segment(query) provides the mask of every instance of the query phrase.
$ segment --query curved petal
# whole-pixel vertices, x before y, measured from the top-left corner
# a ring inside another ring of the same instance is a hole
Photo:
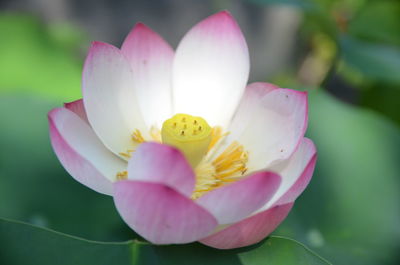
[[[282,183],[278,190],[267,204],[260,209],[260,211],[265,210],[275,205],[279,205],[294,202],[298,196],[302,193],[310,181],[316,164],[317,154],[315,146],[311,140],[306,138],[303,138],[296,152],[288,159],[268,169],[279,173],[282,178]]]
[[[87,116],[86,111],[84,107],[83,100],[81,99],[75,101],[67,103],[64,103],[64,107],[68,109],[76,114],[84,121],[88,124],[89,124],[89,122]]]
[[[172,64],[174,55],[174,51],[167,42],[163,40],[160,36],[142,23],[137,23],[126,38],[121,48],[122,53],[126,56],[131,66],[133,73],[133,79],[136,89],[138,102],[146,123],[148,127],[155,126],[161,128],[163,121],[172,116],[172,97],[171,80]]]
[[[294,204],[290,203],[283,205],[277,206],[266,211],[259,213],[244,220],[238,223],[234,224],[199,241],[205,245],[220,249],[226,249],[237,248],[246,246],[257,243],[263,239],[276,229],[276,228],[286,217]]]
[[[245,122],[244,125],[233,120],[230,130],[230,134],[226,140],[228,143],[236,140],[245,147],[249,154],[249,160],[247,167],[251,170],[259,170],[285,159],[291,156],[297,147],[304,135],[307,125],[308,114],[307,113],[308,106],[307,99],[307,93],[288,89],[274,89],[261,98],[253,104],[252,110],[244,111],[238,110],[238,113],[245,113],[249,115],[246,122],[246,118],[242,116],[237,117]]]
[[[244,179],[211,191],[199,198],[196,202],[205,208],[217,218],[219,224],[230,224],[241,220],[260,208],[272,197],[278,188],[281,181],[279,175],[269,172],[258,172]]]
[[[134,144],[131,140],[131,134],[138,128],[144,136],[148,131],[143,120],[137,102],[133,82],[132,72],[126,58],[121,54],[120,50],[111,45],[94,41],[85,62],[82,82],[83,90],[83,98],[85,107],[90,124],[98,136],[107,147],[117,155],[121,152],[125,152],[129,149],[134,149]]]
[[[126,170],[126,163],[108,150],[100,141],[87,123],[86,123],[71,111],[65,108],[55,108],[48,115],[49,121],[51,142],[54,150],[60,161],[69,173],[79,182],[98,192],[110,195],[112,194],[112,185],[111,181],[115,180],[115,176],[118,171]]]
[[[245,88],[249,72],[249,56],[246,42],[239,27],[233,17],[228,12],[223,11],[205,19],[193,27],[185,36],[182,40],[177,49],[174,61],[173,70],[173,105],[175,113],[186,113],[191,115],[200,116],[207,120],[211,126],[219,125],[224,126],[230,119],[237,106]]]
[[[190,198],[195,186],[195,176],[193,170],[183,155],[179,150],[169,146],[157,143],[150,143],[144,143],[140,145],[133,156],[129,161],[128,166],[128,179],[160,183],[175,189]]]
[[[139,181],[125,180],[114,183],[114,201],[117,209],[126,223],[139,234],[151,242],[157,244],[189,243],[197,240],[211,233],[218,223],[213,216],[190,199],[182,195],[170,187],[161,184],[144,182]]]
[[[260,82],[255,82],[248,85],[237,109],[229,127],[233,129],[235,135],[240,135],[247,127],[251,120],[248,118],[258,115],[261,110],[261,106],[260,101],[266,94],[274,90],[278,89],[280,88],[270,83]]]

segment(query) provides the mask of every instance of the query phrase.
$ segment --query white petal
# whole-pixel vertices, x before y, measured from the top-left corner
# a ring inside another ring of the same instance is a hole
[[[191,115],[200,116],[207,120],[211,126],[219,125],[225,126],[232,116],[243,93],[248,78],[249,70],[249,56],[247,46],[244,38],[239,27],[233,17],[228,12],[224,11],[207,18],[196,25],[188,32],[179,45],[176,52],[173,68],[173,105],[175,113],[186,113]]]
[[[250,100],[250,104],[243,102],[239,106],[249,108],[246,110],[239,110],[233,120],[230,129],[230,134],[226,140],[226,144],[236,140],[249,152],[249,161],[247,165],[250,171],[264,169],[271,164],[287,158],[293,153],[303,137],[307,126],[307,93],[288,89],[274,89],[257,99],[254,97],[244,97],[244,100]],[[250,87],[245,93],[251,93],[252,87]]]
[[[142,118],[137,102],[134,87],[132,73],[128,62],[118,49],[111,45],[98,42],[94,42],[90,50],[86,60],[83,72],[83,96],[84,104],[90,124],[96,133],[106,146],[116,154],[132,149],[133,144],[131,140],[131,135],[135,129],[139,129],[145,136],[148,130]]]
[[[240,135],[245,130],[248,125],[252,120],[251,116],[252,117],[259,115],[262,111],[262,105],[260,101],[266,94],[276,89],[280,88],[270,83],[260,82],[256,82],[247,85],[245,92],[243,96],[237,109],[233,119],[230,125],[230,129],[233,130],[234,135]]]
[[[68,171],[76,180],[89,187],[101,193],[112,194],[112,181],[115,181],[116,174],[121,171],[126,170],[127,166],[126,162],[116,156],[103,145],[89,125],[76,114],[65,108],[58,108],[53,110],[49,113],[50,133],[53,147],[57,155],[61,162]]]
[[[122,53],[126,56],[132,68],[137,97],[140,108],[144,115],[144,119],[148,127],[154,126],[161,128],[163,122],[172,116],[172,96],[171,79],[172,65],[174,54],[173,50],[168,43],[163,40],[160,36],[142,23],[138,23],[133,29],[127,37],[124,42],[121,49]]]
[[[269,170],[277,173],[281,176],[282,180],[281,184],[277,191],[269,202],[263,207],[256,212],[261,212],[273,206],[294,202],[297,197],[301,194],[308,184],[311,179],[315,166],[317,154],[315,146],[312,141],[306,138],[303,138],[298,148],[290,158],[275,165],[268,169]]]

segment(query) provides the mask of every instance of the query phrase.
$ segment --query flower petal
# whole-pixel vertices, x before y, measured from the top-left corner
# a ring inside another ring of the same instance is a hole
[[[257,243],[263,239],[276,229],[276,228],[286,217],[294,204],[290,203],[289,204],[281,205],[262,212],[248,218],[238,223],[234,224],[199,241],[205,245],[220,249],[226,249],[237,248],[246,246]]]
[[[68,109],[76,114],[84,121],[88,124],[90,124],[89,123],[82,99],[80,99],[75,101],[67,103],[64,103],[64,107]]]
[[[265,210],[275,205],[279,205],[294,202],[298,196],[302,193],[310,181],[316,164],[317,154],[315,146],[311,140],[306,138],[303,138],[297,150],[290,158],[271,167],[270,170],[279,173],[282,178],[282,183],[278,190],[267,204],[260,209],[260,211]]]
[[[229,143],[236,140],[245,147],[249,154],[249,161],[247,165],[250,171],[264,169],[272,164],[287,158],[293,153],[303,137],[307,126],[307,93],[288,89],[275,89],[265,94],[256,102],[254,99],[252,104],[243,103],[241,106],[251,106],[252,110],[243,111],[239,109],[237,113],[244,113],[248,115],[247,117],[243,115],[235,116],[230,129],[231,134],[227,137],[226,142]],[[236,119],[242,120],[240,122],[234,121]],[[253,97],[245,97],[247,99]]]
[[[112,185],[111,181],[115,180],[115,176],[118,171],[123,171],[126,167],[126,163],[108,150],[97,137],[88,124],[84,122],[81,118],[71,111],[65,108],[57,108],[49,112],[50,137],[53,148],[60,161],[69,173],[79,182],[98,192],[110,195],[112,194]]]
[[[190,199],[171,188],[161,184],[128,180],[115,182],[114,187],[115,194],[114,199],[117,209],[126,223],[139,234],[151,242],[157,244],[163,244],[186,243],[195,241],[211,233],[216,226],[217,222],[214,217],[205,210],[196,204]]]
[[[248,78],[249,70],[249,56],[246,42],[239,27],[233,17],[228,12],[223,11],[205,19],[193,27],[182,40],[177,49],[174,61],[173,70],[173,91],[174,113],[186,113],[191,115],[200,116],[207,120],[212,126],[219,125],[224,126],[230,119],[243,93]]]
[[[142,23],[138,23],[132,30],[123,43],[121,50],[128,60],[131,66],[133,72],[134,82],[136,89],[138,102],[148,127],[155,126],[161,128],[163,121],[172,116],[172,97],[171,80],[172,64],[174,55],[174,51],[167,42],[163,40],[160,36]]]
[[[135,152],[133,156],[129,161],[128,166],[128,179],[160,183],[175,189],[190,198],[195,186],[195,176],[193,170],[183,155],[178,149],[162,144],[149,142],[141,144]]]
[[[219,224],[230,224],[241,220],[260,208],[274,195],[280,184],[280,176],[274,173],[268,172],[258,172],[244,179],[211,191],[199,198],[196,202],[205,208],[217,218]]]
[[[126,59],[118,49],[111,45],[98,42],[94,42],[91,47],[84,66],[83,73],[83,98],[85,107],[90,124],[98,136],[107,147],[116,154],[132,149],[134,145],[130,138],[135,129],[139,129],[144,136],[147,132],[147,129],[142,118],[136,98],[133,82],[132,72]]]
[[[246,128],[250,122],[249,118],[254,116],[259,115],[259,111],[261,111],[261,106],[260,101],[267,93],[280,88],[270,83],[260,82],[255,82],[248,85],[247,86],[244,94],[242,98],[232,121],[229,128],[233,128],[235,135],[240,135]]]

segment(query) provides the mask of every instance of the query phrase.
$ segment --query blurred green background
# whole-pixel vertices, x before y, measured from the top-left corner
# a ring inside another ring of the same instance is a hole
[[[51,148],[48,135],[47,112],[52,108],[81,97],[80,82],[83,61],[91,40],[100,40],[119,46],[130,29],[137,21],[142,21],[157,31],[175,47],[185,32],[198,21],[219,10],[228,9],[236,17],[249,44],[252,67],[250,81],[267,81],[286,87],[310,91],[310,122],[307,135],[315,141],[319,154],[316,170],[310,185],[298,200],[289,216],[274,234],[292,237],[308,246],[334,264],[383,264],[394,265],[400,263],[400,30],[400,0],[316,0],[302,1],[298,0],[198,1],[134,1],[0,0],[0,217],[20,220],[91,240],[118,241],[134,238],[134,234],[121,220],[116,212],[111,198],[97,194],[72,179],[61,166]]]

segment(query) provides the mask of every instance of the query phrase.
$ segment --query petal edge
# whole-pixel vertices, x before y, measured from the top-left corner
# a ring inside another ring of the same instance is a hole
[[[112,182],[106,177],[111,177],[112,172],[124,169],[124,163],[103,146],[89,126],[75,114],[67,109],[63,108],[56,108],[49,112],[48,116],[49,122],[51,143],[56,154],[62,164],[74,179],[88,187],[98,192],[109,195],[112,195]]]
[[[171,188],[161,184],[138,181],[125,180],[114,183],[114,201],[118,211],[124,220],[132,229],[151,242],[157,244],[179,244],[193,242],[211,233],[216,226],[217,222],[214,217],[205,210],[196,204],[190,199]]]
[[[284,220],[290,211],[294,203],[289,203],[291,204],[280,205],[250,217],[238,223],[232,225],[205,238],[200,240],[200,243],[212,247],[220,249],[229,249],[242,247],[257,243],[263,239],[276,229],[279,224]]]
[[[196,202],[213,214],[217,219],[220,225],[223,224],[230,224],[241,220],[257,210],[267,203],[270,198],[274,195],[280,184],[281,180],[280,176],[271,172],[258,172],[234,183],[224,186],[209,192],[199,198]]]
[[[152,142],[148,142],[140,145],[128,163],[128,179],[160,183],[175,189],[188,197],[190,197],[195,186],[195,175],[192,168],[187,161],[181,152],[177,149],[167,145]]]

